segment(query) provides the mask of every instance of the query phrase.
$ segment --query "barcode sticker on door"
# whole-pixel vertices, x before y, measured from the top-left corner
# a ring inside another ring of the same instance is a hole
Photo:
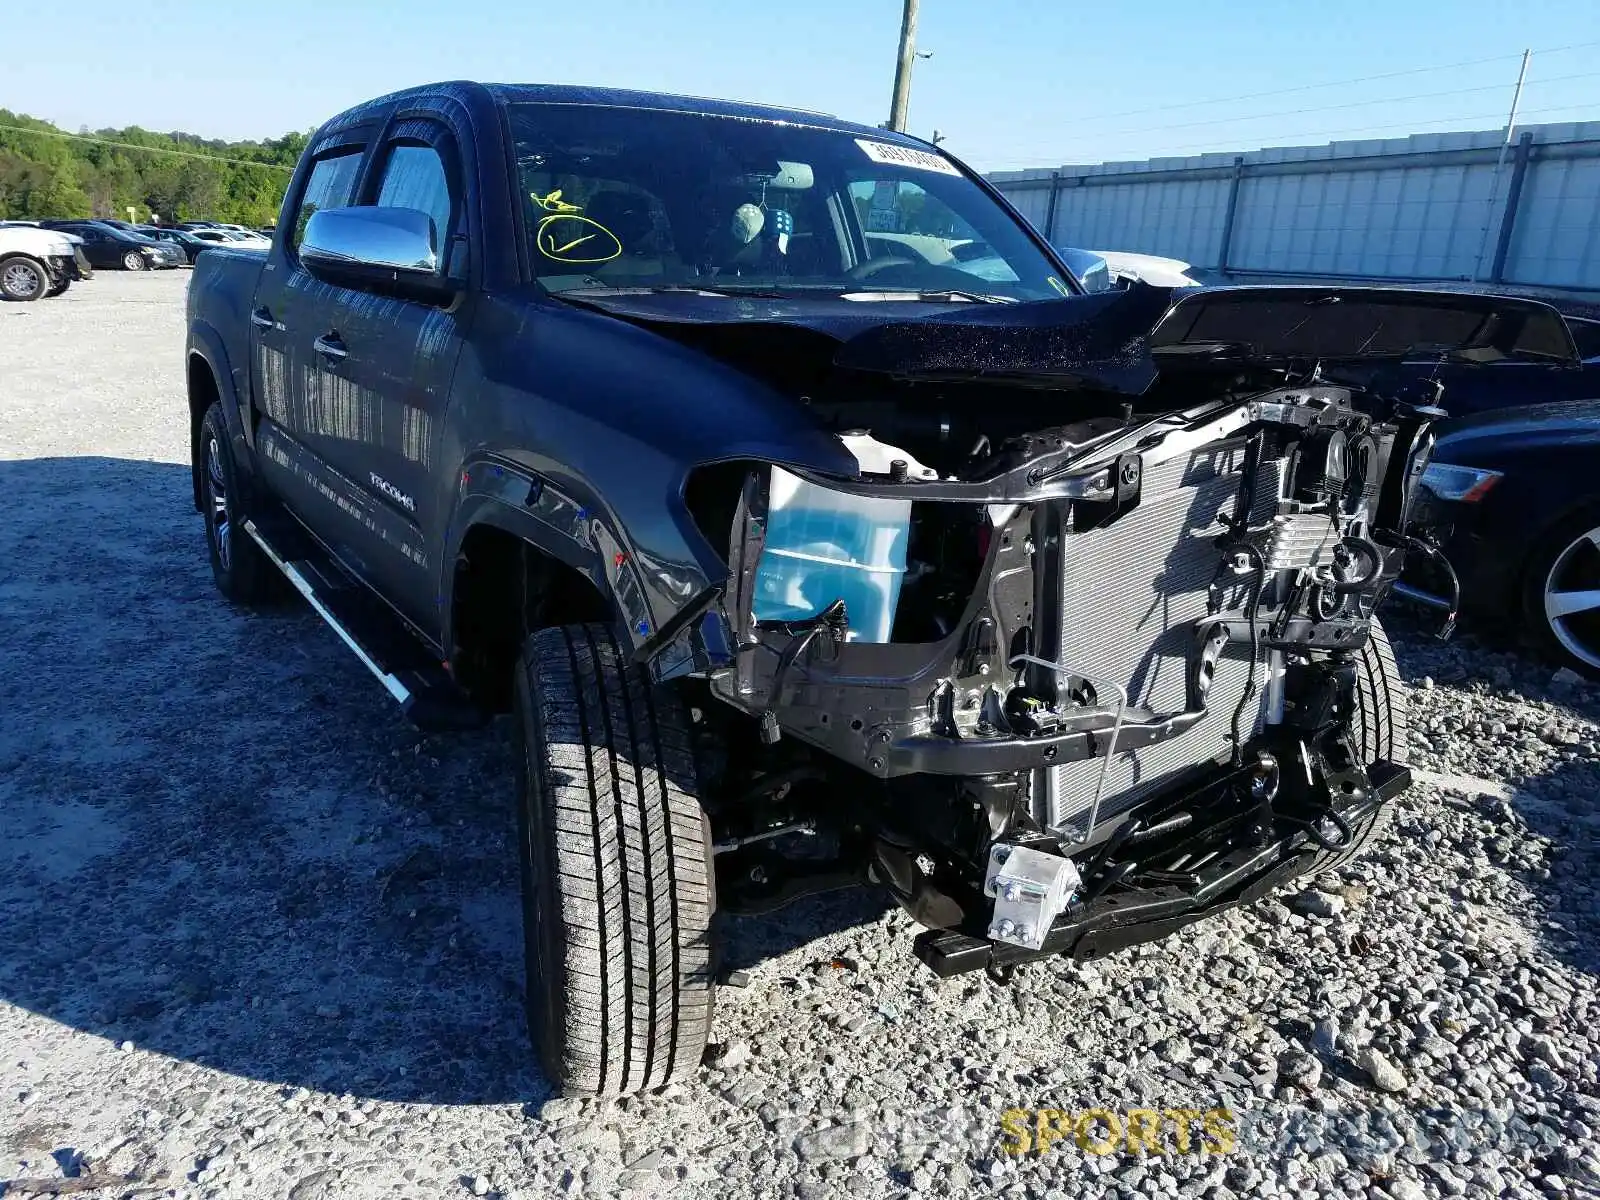
[[[957,176],[962,173],[950,162],[940,155],[908,147],[857,138],[857,143],[870,160],[881,164],[902,166]]]

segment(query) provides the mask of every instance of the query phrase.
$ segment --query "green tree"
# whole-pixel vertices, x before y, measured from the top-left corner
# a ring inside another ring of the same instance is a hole
[[[262,225],[275,219],[294,166],[309,140],[306,133],[294,132],[263,141],[230,142],[179,132],[163,134],[133,126],[122,129],[109,128],[73,137],[40,120],[0,108],[0,218],[122,216],[129,205],[160,214],[163,220],[207,218]]]

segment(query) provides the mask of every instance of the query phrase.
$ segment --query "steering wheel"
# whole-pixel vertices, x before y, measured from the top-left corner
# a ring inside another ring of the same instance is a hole
[[[878,272],[891,267],[917,265],[914,259],[903,256],[890,255],[868,259],[848,269],[845,273],[846,277],[854,281],[861,281]]]

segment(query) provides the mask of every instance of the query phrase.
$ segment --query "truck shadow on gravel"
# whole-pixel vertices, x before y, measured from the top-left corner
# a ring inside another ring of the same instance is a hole
[[[258,614],[231,608],[214,590],[186,466],[88,457],[0,462],[0,563],[0,816],[0,999],[101,1040],[72,1039],[61,1061],[83,1067],[121,1045],[267,1082],[398,1101],[438,1103],[540,1103],[550,1092],[528,1049],[523,1014],[519,883],[514,853],[509,721],[469,735],[424,736],[407,725],[379,687],[301,603]],[[860,893],[838,893],[730,926],[732,961],[745,966],[882,911]],[[195,1093],[174,1091],[162,1104],[192,1107]],[[28,1043],[47,1046],[54,1035],[41,1026]]]

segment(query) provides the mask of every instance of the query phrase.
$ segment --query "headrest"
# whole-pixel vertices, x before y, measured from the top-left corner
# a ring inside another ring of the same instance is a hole
[[[640,194],[615,190],[597,192],[584,207],[583,215],[612,232],[620,242],[625,253],[639,253],[642,249],[653,249],[655,227],[649,199]]]

